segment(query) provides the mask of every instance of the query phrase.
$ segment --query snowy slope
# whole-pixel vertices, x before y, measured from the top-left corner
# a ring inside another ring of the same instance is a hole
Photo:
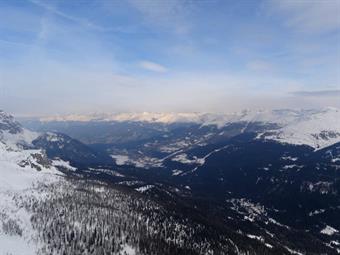
[[[47,195],[37,191],[35,187],[38,183],[48,184],[59,180],[60,174],[56,166],[60,164],[60,160],[56,161],[48,159],[43,151],[33,148],[32,141],[40,134],[23,129],[10,115],[0,111],[0,254],[26,255],[35,254],[40,244],[34,240],[35,234],[30,222],[30,214],[21,204],[25,199],[34,199],[38,200],[43,199]],[[62,162],[63,167],[68,167],[67,162]]]
[[[340,142],[340,110],[335,108],[326,108],[326,109],[310,111],[304,111],[300,112],[297,116],[290,121],[286,123],[281,124],[281,127],[277,130],[273,131],[273,134],[263,136],[266,138],[276,140],[281,142],[286,143],[301,145],[308,145],[316,149],[321,149],[329,146],[336,143]]]
[[[55,167],[46,168],[42,167],[40,171],[30,166],[23,167],[19,166],[20,162],[33,160],[32,155],[42,152],[34,150],[14,150],[16,151],[10,150],[1,143],[0,146],[0,220],[0,226],[14,221],[22,233],[21,235],[6,231],[4,227],[0,228],[0,254],[35,254],[39,244],[34,242],[32,239],[35,234],[30,223],[30,213],[20,206],[20,199],[25,198],[29,199],[33,197],[37,199],[43,199],[45,194],[36,192],[33,186],[40,182],[46,184],[56,181],[58,178],[56,174],[58,173]]]

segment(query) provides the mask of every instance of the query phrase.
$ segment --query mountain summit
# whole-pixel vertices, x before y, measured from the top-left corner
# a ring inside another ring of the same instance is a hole
[[[6,131],[12,134],[20,133],[22,130],[21,124],[14,120],[13,116],[4,112],[5,111],[0,110],[0,132],[2,132]]]

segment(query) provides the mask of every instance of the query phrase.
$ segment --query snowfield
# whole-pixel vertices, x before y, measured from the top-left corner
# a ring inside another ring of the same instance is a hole
[[[331,236],[332,235],[339,232],[338,230],[332,227],[327,225],[325,228],[320,231],[320,233]]]
[[[340,142],[340,110],[335,108],[327,108],[322,110],[316,111],[304,111],[294,120],[282,125],[282,127],[276,131],[274,135],[265,136],[265,138],[270,139],[276,140],[280,142],[293,144],[300,145],[308,145],[316,149],[321,149],[329,146],[336,143]]]

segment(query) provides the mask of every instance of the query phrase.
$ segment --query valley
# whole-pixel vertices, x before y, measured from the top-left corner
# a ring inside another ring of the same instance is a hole
[[[131,218],[152,215],[151,225],[158,219],[166,220],[169,230],[153,229],[147,242],[152,246],[142,248],[140,238],[128,243],[122,235],[117,239],[136,249],[136,254],[158,254],[152,243],[160,241],[159,248],[168,246],[169,254],[176,249],[176,254],[242,254],[248,252],[255,254],[289,254],[300,253],[317,254],[324,253],[331,254],[339,252],[339,235],[340,223],[337,216],[340,212],[339,191],[340,177],[339,173],[340,139],[338,125],[320,126],[320,130],[307,131],[299,130],[306,138],[292,139],[298,133],[292,133],[283,141],[283,134],[295,126],[307,125],[311,121],[333,122],[340,110],[327,108],[316,111],[295,112],[292,117],[292,111],[280,111],[269,113],[248,113],[251,117],[243,113],[237,117],[224,116],[225,123],[217,125],[194,120],[164,122],[132,120],[115,121],[107,120],[84,121],[62,120],[55,121],[25,120],[24,125],[35,132],[46,132],[32,140],[32,146],[44,151],[47,157],[60,163],[55,165],[67,181],[62,185],[68,185],[67,192],[56,192],[62,201],[71,192],[81,200],[84,193],[100,198],[102,194],[94,191],[102,190],[107,197],[125,196],[142,204],[129,207]],[[104,206],[104,215],[111,215],[111,207],[100,203],[89,202],[97,211]],[[152,203],[157,211],[143,213],[147,203]],[[164,235],[163,231],[182,238],[187,241],[178,241]],[[127,202],[123,199],[111,202],[126,207]],[[125,224],[119,215],[116,227]],[[128,235],[137,230],[126,229]],[[114,251],[119,255],[121,245]],[[177,224],[182,225],[184,229],[177,229]],[[186,243],[185,250],[180,243]],[[70,230],[74,223],[70,220]],[[285,121],[275,122],[276,118]],[[300,144],[303,139],[307,144]],[[82,235],[88,236],[86,230]]]

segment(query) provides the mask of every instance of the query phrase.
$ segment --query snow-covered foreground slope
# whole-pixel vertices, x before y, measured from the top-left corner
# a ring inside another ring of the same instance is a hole
[[[22,202],[28,200],[34,200],[39,201],[45,199],[47,194],[44,192],[39,192],[35,187],[41,183],[48,185],[59,180],[61,174],[55,165],[60,164],[61,160],[49,160],[43,151],[33,148],[32,142],[39,134],[22,128],[10,115],[0,112],[0,254],[24,255],[35,254],[41,244],[35,239],[36,234],[33,229],[30,221],[31,215],[28,210],[22,206]],[[63,167],[69,167],[68,163],[64,162]]]
[[[15,255],[28,254],[35,254],[40,244],[34,240],[36,234],[33,230],[30,220],[31,214],[25,208],[21,206],[22,201],[29,199],[43,200],[47,194],[36,191],[35,186],[41,183],[48,185],[58,180],[58,172],[55,167],[43,168],[39,171],[29,166],[22,167],[17,164],[18,161],[25,160],[31,157],[32,153],[38,153],[35,151],[9,151],[3,150],[3,146],[0,146],[0,222],[3,226],[0,229],[0,254],[11,254]]]

